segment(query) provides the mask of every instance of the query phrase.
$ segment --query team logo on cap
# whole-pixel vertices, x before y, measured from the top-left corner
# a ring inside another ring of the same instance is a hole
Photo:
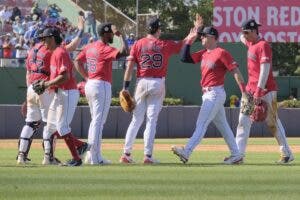
[[[109,27],[106,27],[105,26],[104,31],[108,32],[106,31],[109,31]]]
[[[254,22],[252,22],[251,21],[250,26],[255,26]]]

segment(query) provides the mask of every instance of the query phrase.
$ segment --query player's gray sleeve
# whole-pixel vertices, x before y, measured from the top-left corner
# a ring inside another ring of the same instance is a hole
[[[260,71],[258,83],[258,87],[264,89],[270,72],[270,63],[264,63],[260,64]]]

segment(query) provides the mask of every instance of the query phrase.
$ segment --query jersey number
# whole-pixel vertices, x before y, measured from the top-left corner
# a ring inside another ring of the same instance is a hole
[[[96,59],[92,58],[87,58],[87,68],[88,72],[92,73],[96,72]]]
[[[148,54],[142,54],[141,57],[142,61],[141,64],[141,68],[160,68],[162,64],[162,55],[157,53],[157,54],[150,55]]]

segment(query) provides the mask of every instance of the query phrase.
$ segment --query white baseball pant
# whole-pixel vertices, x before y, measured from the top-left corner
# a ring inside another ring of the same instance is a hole
[[[222,135],[230,150],[232,156],[236,156],[240,155],[233,133],[226,119],[224,105],[226,98],[226,94],[223,86],[216,86],[214,87],[210,87],[209,91],[205,92],[202,97],[203,102],[197,119],[196,128],[192,136],[189,140],[185,147],[186,155],[189,157],[193,151],[196,146],[200,143],[206,132],[208,126],[212,120]]]
[[[282,156],[286,156],[288,157],[292,154],[289,146],[287,141],[285,131],[279,118],[278,119],[277,106],[277,92],[275,91],[271,91],[261,98],[267,103],[268,107],[268,111],[266,121],[267,125],[274,136],[275,137],[280,148],[280,153],[281,151]],[[237,127],[236,142],[240,151],[244,156],[245,154],[247,144],[247,140],[248,140],[252,123],[250,116],[240,113],[239,116],[239,123]]]
[[[162,107],[163,100],[165,96],[165,78],[141,78],[137,80],[135,95],[136,106],[133,112],[133,116],[130,124],[127,131],[125,141],[124,149],[124,153],[131,153],[133,144],[138,132],[138,131],[144,120],[145,112],[146,114],[146,127],[143,135],[144,139],[144,155],[152,155],[155,135],[156,133],[156,128],[158,117]]]
[[[43,94],[39,95],[35,93],[32,87],[32,85],[30,85],[27,90],[27,113],[25,121],[28,123],[33,122],[37,122],[41,120],[46,123],[47,121],[48,110],[51,102],[53,98],[54,94],[53,92],[49,92],[49,90],[46,90]],[[30,126],[26,124],[27,125],[24,125],[20,135],[20,139],[19,152],[26,152],[28,149],[28,145],[33,134],[35,130]],[[44,130],[45,132],[45,128],[44,126]]]
[[[90,152],[88,160],[90,160],[90,164],[99,164],[103,159],[101,152],[101,144],[103,127],[106,121],[110,106],[111,102],[111,83],[106,81],[98,80],[88,80],[85,86],[85,91],[88,102],[90,108],[91,118],[91,122],[89,127],[88,138],[88,143],[90,146]]]
[[[54,132],[58,131],[59,135],[63,136],[71,132],[71,129],[70,124],[73,118],[75,112],[79,97],[79,92],[77,89],[67,90],[58,89],[58,90],[55,94],[50,106],[48,114],[47,122],[46,131],[43,132],[45,154],[49,153],[51,148],[50,144],[49,142],[45,142],[45,140],[49,140],[51,136]]]

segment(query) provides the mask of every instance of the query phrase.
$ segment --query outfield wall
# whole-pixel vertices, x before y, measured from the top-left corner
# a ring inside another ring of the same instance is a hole
[[[187,138],[191,136],[194,130],[200,107],[198,106],[164,106],[160,114],[157,125],[157,131],[156,138]],[[14,139],[18,138],[21,130],[25,123],[23,118],[20,113],[20,105],[0,105],[0,139]],[[104,124],[103,137],[106,138],[125,138],[126,131],[131,119],[131,114],[123,112],[120,107],[111,107],[105,126]],[[279,109],[279,116],[286,131],[288,137],[300,137],[300,125],[299,121],[300,117],[300,109]],[[79,106],[77,108],[71,125],[73,133],[78,137],[83,138],[87,138],[88,130],[90,119],[89,107],[85,106]],[[254,123],[251,129],[251,137],[270,137],[271,133],[267,129],[265,123]],[[238,122],[239,108],[225,108],[227,119],[232,130],[235,132]],[[221,135],[212,122],[208,128],[206,137],[221,137]],[[145,127],[145,121],[138,133],[138,137],[141,138]],[[42,129],[40,128],[36,137],[41,139]]]

